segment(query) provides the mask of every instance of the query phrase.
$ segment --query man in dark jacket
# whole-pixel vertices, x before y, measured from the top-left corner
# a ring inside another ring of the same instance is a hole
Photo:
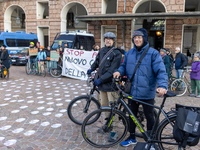
[[[125,56],[124,62],[122,64],[116,71],[113,75],[114,78],[126,75],[128,79],[131,79],[134,69],[140,58],[146,49],[148,49],[146,54],[143,59],[140,65],[137,69],[134,78],[133,78],[130,96],[150,104],[154,105],[154,101],[156,90],[160,96],[165,94],[167,92],[168,82],[168,78],[164,64],[161,56],[158,51],[150,47],[148,41],[147,42],[148,36],[146,29],[142,28],[133,32],[133,36],[132,41],[134,45],[134,48],[130,49]],[[149,132],[152,130],[154,123],[153,107],[142,104],[145,116],[147,120],[147,131]],[[130,117],[129,119],[130,129],[129,127],[130,136],[126,140],[121,143],[122,146],[128,146],[132,144],[136,144],[137,142],[135,136],[135,130],[136,126]],[[129,100],[129,106],[135,116],[137,116],[138,108],[140,104],[134,101]],[[157,84],[157,89],[155,88]]]
[[[105,47],[101,48],[96,58],[95,62],[91,65],[91,70],[90,68],[87,72],[89,75],[90,73],[98,68],[97,74],[96,75],[96,79],[94,82],[95,85],[98,86],[99,90],[100,90],[101,102],[101,106],[109,106],[109,102],[113,101],[112,102],[117,100],[117,95],[114,91],[116,90],[112,87],[112,79],[114,71],[119,67],[122,61],[122,54],[121,49],[115,48],[114,46],[115,38],[116,38],[115,34],[111,32],[108,32],[104,34]],[[113,129],[109,137],[109,141],[111,142],[117,139],[118,135],[114,125],[113,124]],[[114,122],[117,124],[118,121],[115,119],[117,119],[115,116]],[[103,62],[101,62],[104,57],[105,55],[106,57]],[[101,132],[102,130],[103,129],[99,129],[98,132]],[[99,64],[102,63],[101,65]]]
[[[180,52],[180,48],[178,47],[176,47],[175,52],[176,53],[175,60],[175,64],[176,76],[177,78],[181,78],[182,77],[183,69],[187,64],[187,60],[184,55]]]

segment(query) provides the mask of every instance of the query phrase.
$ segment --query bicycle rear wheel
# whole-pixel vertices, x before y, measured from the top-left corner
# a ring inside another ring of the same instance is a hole
[[[128,122],[126,117],[121,111],[117,110],[114,111],[115,115],[113,119],[106,117],[111,113],[111,109],[107,109],[103,108],[104,109],[99,109],[94,111],[87,116],[82,125],[82,127],[81,129],[82,135],[86,142],[95,147],[101,148],[110,147],[115,145],[122,141],[126,135],[126,134],[128,130]],[[109,137],[111,133],[112,132],[116,132],[118,136],[116,136],[114,137],[116,138],[111,141],[109,141]],[[100,116],[97,121],[96,121],[92,124],[88,125],[88,121],[89,123],[96,115],[100,115]],[[107,124],[106,126],[106,122],[109,122],[108,126]],[[110,123],[111,120],[113,120],[111,124]]]
[[[174,116],[169,117],[170,122],[171,120],[172,126],[170,123],[167,119],[163,120],[160,124],[158,128],[157,132],[156,136],[157,134],[157,140],[164,142],[169,142],[172,144],[158,143],[158,145],[160,149],[161,150],[178,150],[178,146],[177,143],[173,137],[173,127],[175,123],[176,119],[176,118],[175,114]],[[200,143],[199,143],[195,146],[189,146],[187,145],[185,149],[181,148],[183,150],[199,150],[200,148]]]
[[[91,101],[89,103],[89,96],[85,95],[77,97],[70,102],[68,106],[67,111],[68,115],[71,120],[72,121],[77,124],[79,125],[83,125],[82,124],[87,115],[91,113],[91,112],[100,108],[100,103],[93,97],[91,97]],[[87,123],[90,124],[96,121],[98,118],[100,114],[98,115],[94,118]],[[88,107],[85,106],[88,105]]]
[[[171,91],[174,91],[177,95],[175,96],[181,96],[185,94],[187,90],[187,84],[183,81],[185,80],[179,79],[177,79],[173,81],[171,85]]]
[[[37,69],[34,62],[33,64],[32,62],[31,66],[33,74],[34,75],[38,74],[37,73]]]
[[[59,65],[57,65],[57,68],[50,68],[50,72],[51,76],[55,77],[56,78],[60,77],[62,74],[62,67]]]
[[[40,65],[41,74],[44,78],[46,74],[46,73],[44,65],[42,65],[44,64]]]

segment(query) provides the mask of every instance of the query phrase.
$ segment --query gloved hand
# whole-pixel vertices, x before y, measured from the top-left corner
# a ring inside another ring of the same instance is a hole
[[[101,83],[100,79],[98,79],[94,81],[94,84],[97,86],[99,86]]]
[[[90,69],[88,69],[87,72],[87,74],[91,74],[92,70]]]

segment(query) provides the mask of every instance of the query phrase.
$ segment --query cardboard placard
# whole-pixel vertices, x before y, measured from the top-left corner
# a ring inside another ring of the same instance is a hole
[[[29,56],[37,56],[38,52],[38,49],[36,48],[29,48]]]
[[[59,53],[56,51],[51,51],[50,54],[50,60],[53,61],[58,61],[59,59]]]

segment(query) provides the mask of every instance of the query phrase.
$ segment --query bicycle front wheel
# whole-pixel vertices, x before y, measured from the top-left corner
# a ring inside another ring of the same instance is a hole
[[[31,74],[31,65],[29,61],[28,61],[25,66],[25,70],[27,75]]]
[[[59,65],[57,65],[57,68],[50,68],[50,73],[52,77],[57,78],[61,76],[62,74],[62,67]]]
[[[121,111],[117,110],[114,111],[115,114],[116,115],[111,118],[108,119],[109,114],[110,116],[111,110],[112,109],[107,109],[103,108],[105,109],[99,109],[94,111],[87,116],[82,125],[81,131],[82,133],[82,135],[86,142],[95,147],[100,148],[110,147],[115,145],[122,141],[126,135],[127,132],[129,127],[128,124],[127,118],[126,117]],[[97,121],[96,121],[92,124],[88,125],[88,121],[89,123],[96,115],[100,115],[100,116]],[[113,132],[115,132],[114,136],[111,136],[114,138],[110,138],[110,135],[113,135]],[[112,122],[112,123],[109,122],[113,121]],[[105,124],[108,123],[108,125]]]
[[[178,94],[175,96],[181,96],[185,94],[187,90],[187,84],[183,81],[185,80],[179,79],[174,80],[171,84],[171,91],[175,91],[174,92]]]
[[[79,125],[83,125],[82,124],[87,115],[91,113],[91,112],[100,108],[100,103],[93,97],[92,96],[90,101],[89,98],[87,95],[85,95],[77,97],[70,102],[68,106],[67,112],[70,119],[75,123]],[[94,122],[98,119],[99,115],[97,115],[97,116],[88,122],[88,124],[90,124]]]

